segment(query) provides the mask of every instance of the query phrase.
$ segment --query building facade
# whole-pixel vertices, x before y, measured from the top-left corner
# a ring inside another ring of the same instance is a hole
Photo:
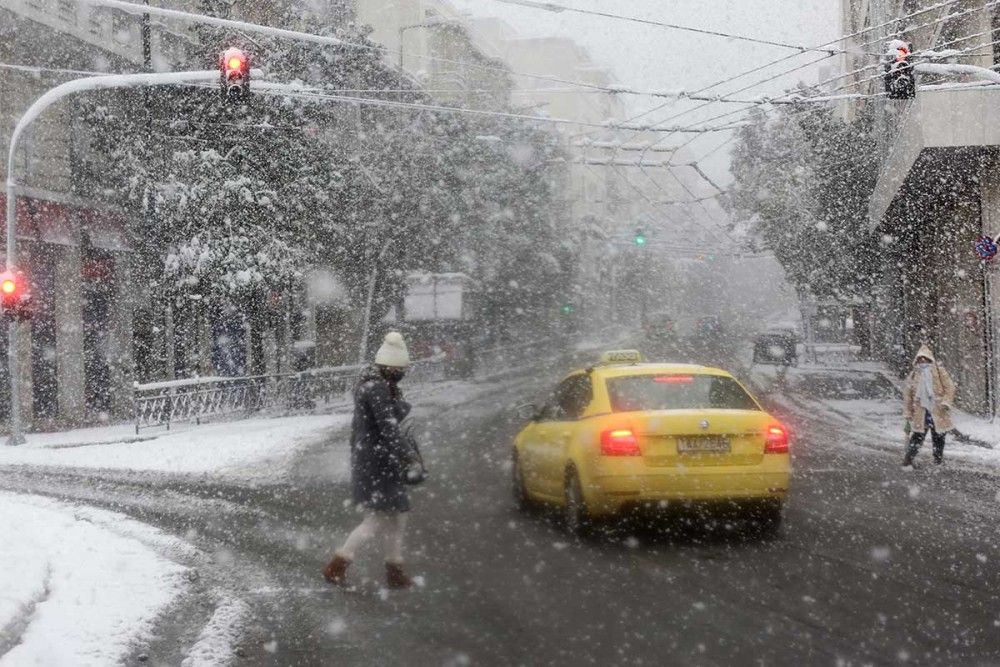
[[[131,311],[127,286],[130,279],[129,252],[122,213],[85,193],[85,131],[76,100],[71,98],[47,110],[24,135],[15,152],[15,179],[18,184],[17,231],[19,242],[18,266],[31,276],[34,317],[22,327],[19,371],[23,387],[21,413],[36,429],[99,420],[129,413],[132,376]],[[23,112],[44,92],[64,81],[93,72],[130,70],[142,63],[142,51],[133,46],[131,31],[109,11],[84,11],[74,2],[4,0],[0,5],[0,93],[0,113],[5,129],[0,135],[0,148],[6,158],[12,129]],[[6,415],[10,404],[7,364],[0,371],[0,413]],[[0,213],[6,214],[6,195],[0,196]],[[0,169],[6,177],[6,159]],[[51,52],[39,45],[53,45]]]
[[[416,79],[429,95],[445,103],[480,109],[506,111],[588,124],[602,124],[613,119],[622,119],[626,112],[619,95],[593,87],[610,86],[614,80],[608,72],[596,66],[582,47],[567,38],[526,38],[501,20],[468,16],[456,10],[447,0],[355,0],[356,21],[372,27],[371,39],[385,46],[389,58]],[[582,255],[578,264],[584,272],[575,282],[584,288],[574,297],[578,311],[598,315],[611,315],[614,277],[606,260],[610,241],[625,234],[646,210],[628,190],[621,171],[608,168],[608,151],[597,146],[621,139],[615,131],[570,123],[545,124],[545,128],[555,133],[567,158],[565,164],[551,165],[548,171],[562,216],[561,224],[579,243]],[[642,175],[632,179],[641,184],[647,179]]]
[[[869,229],[883,240],[885,277],[875,312],[881,313],[874,329],[881,353],[903,369],[920,343],[930,343],[958,379],[960,406],[983,415],[997,414],[997,293],[1000,283],[994,263],[981,263],[973,246],[983,233],[995,237],[1000,231],[1000,180],[997,176],[1000,114],[1000,88],[983,86],[998,61],[994,35],[998,25],[998,12],[991,2],[934,3],[929,1],[845,0],[843,6],[845,33],[869,29],[846,46],[849,50],[879,52],[891,38],[909,42],[918,63],[973,65],[983,70],[937,68],[934,72],[918,72],[918,90],[915,100],[890,100],[881,95],[881,64],[874,57],[848,56],[846,66],[855,91],[869,96],[846,104],[845,113],[852,115],[864,105],[873,105],[881,164],[877,184],[870,203]]]

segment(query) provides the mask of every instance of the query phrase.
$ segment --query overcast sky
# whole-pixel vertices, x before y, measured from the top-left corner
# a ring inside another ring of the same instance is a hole
[[[572,13],[554,13],[504,3],[499,0],[451,0],[456,7],[475,14],[500,17],[524,35],[570,37],[586,48],[596,63],[611,70],[624,85],[652,89],[697,88],[790,53],[788,49]],[[557,0],[558,4],[679,24],[803,45],[815,45],[835,39],[840,33],[838,0],[625,0],[618,2],[603,0]]]
[[[622,85],[649,90],[685,89],[695,90],[791,53],[788,49],[572,13],[555,13],[503,3],[499,0],[451,0],[457,8],[478,15],[499,17],[526,36],[555,36],[572,38],[589,51],[596,64],[611,71]],[[691,26],[813,47],[840,36],[839,0],[619,0],[552,0],[558,4]],[[745,96],[778,92],[802,80],[814,83],[826,74],[813,68],[747,91]],[[801,55],[781,65],[711,92],[727,92],[818,57],[818,54]],[[662,100],[625,96],[632,115],[661,104]],[[719,104],[682,119],[689,122],[707,118],[735,108],[730,105]],[[709,167],[716,172],[725,171],[726,162],[724,154]],[[713,147],[712,137],[699,142],[703,154]],[[688,107],[673,106],[663,113],[672,115]],[[838,64],[835,58],[824,63],[828,69]]]

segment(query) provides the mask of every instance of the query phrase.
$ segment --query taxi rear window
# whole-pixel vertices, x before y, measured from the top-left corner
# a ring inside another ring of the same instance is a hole
[[[760,407],[734,379],[722,376],[687,374],[670,374],[654,375],[647,374],[607,379],[607,387],[613,412],[701,409],[726,409],[759,411]]]

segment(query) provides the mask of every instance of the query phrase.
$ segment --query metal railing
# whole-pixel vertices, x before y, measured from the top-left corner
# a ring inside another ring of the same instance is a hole
[[[136,433],[145,428],[167,427],[180,422],[200,422],[212,418],[237,415],[248,416],[265,410],[281,410],[288,411],[309,410],[350,399],[349,395],[363,366],[352,365],[315,369],[294,373],[237,377],[207,377],[142,384],[136,383],[133,389],[133,404]],[[579,349],[574,341],[567,341],[565,337],[554,336],[545,339],[478,349],[474,354],[476,376],[485,377],[525,368],[555,365],[593,354],[592,350]],[[442,381],[449,378],[454,361],[443,355],[415,361],[407,379],[410,386]]]
[[[142,384],[136,383],[133,388],[133,402],[136,433],[145,428],[165,426],[168,430],[171,424],[181,422],[199,422],[210,418],[239,414],[248,415],[269,409],[290,411],[311,409],[347,399],[363,367],[356,365],[315,369],[294,373],[236,377],[208,377]],[[443,358],[436,357],[415,362],[410,377],[411,381],[418,383],[438,381],[445,377]]]

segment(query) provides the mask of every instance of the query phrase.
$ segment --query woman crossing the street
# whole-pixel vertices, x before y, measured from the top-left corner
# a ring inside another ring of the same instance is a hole
[[[389,332],[377,353],[374,365],[363,371],[354,392],[355,407],[352,427],[351,448],[352,489],[354,502],[364,513],[364,519],[350,534],[323,572],[325,579],[331,584],[342,586],[346,584],[346,573],[360,547],[378,535],[383,541],[387,582],[389,589],[403,589],[413,586],[413,581],[403,570],[403,541],[407,515],[410,508],[405,475],[413,453],[400,430],[400,424],[410,412],[410,405],[404,401],[398,385],[411,363],[405,340],[399,332]]]

